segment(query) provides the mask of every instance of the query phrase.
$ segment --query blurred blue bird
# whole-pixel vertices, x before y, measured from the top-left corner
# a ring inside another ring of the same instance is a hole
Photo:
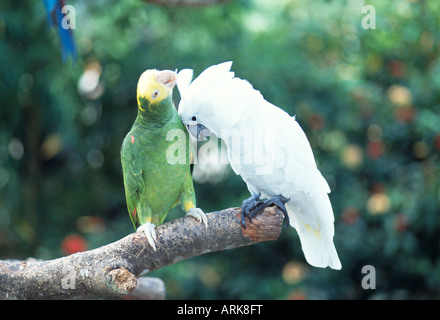
[[[62,21],[65,16],[65,14],[61,12],[65,4],[65,0],[43,0],[46,10],[48,17],[49,23],[52,27],[56,27],[60,40],[61,49],[63,62],[65,62],[70,54],[75,61],[77,54],[73,37],[72,30],[69,28],[63,28]]]

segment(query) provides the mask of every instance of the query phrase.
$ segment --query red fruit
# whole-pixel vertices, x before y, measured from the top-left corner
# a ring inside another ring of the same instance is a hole
[[[437,134],[434,139],[434,145],[437,150],[440,151],[440,134]]]
[[[318,131],[322,129],[325,125],[325,119],[321,114],[315,113],[310,116],[308,120],[309,122],[310,127],[314,130]]]
[[[287,298],[289,300],[307,300],[307,296],[305,294],[298,290],[290,292]]]
[[[383,155],[384,151],[384,146],[383,142],[379,141],[375,141],[373,142],[369,142],[367,146],[367,152],[368,156],[372,159],[377,159],[381,157]]]
[[[359,217],[359,213],[357,209],[352,207],[346,207],[342,213],[342,221],[347,225],[351,225],[357,222],[357,221]]]
[[[393,76],[401,78],[405,76],[407,71],[406,65],[403,62],[395,60],[389,63],[389,70],[390,72]]]
[[[415,109],[411,106],[409,107],[399,107],[395,109],[394,116],[395,119],[400,122],[412,122],[415,118]]]
[[[61,244],[61,247],[65,255],[69,255],[74,253],[81,252],[87,250],[87,243],[85,239],[81,235],[75,234],[70,234],[64,238]]]
[[[409,221],[407,217],[403,214],[399,213],[401,214],[397,214],[394,218],[394,227],[396,231],[402,232],[406,231],[409,226]]]

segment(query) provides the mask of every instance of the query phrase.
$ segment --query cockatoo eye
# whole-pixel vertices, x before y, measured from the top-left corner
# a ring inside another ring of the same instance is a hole
[[[191,120],[193,121],[197,121],[197,120],[196,116],[192,116]]]
[[[159,94],[160,93],[159,90],[156,89],[156,91],[155,89],[152,95],[152,99],[158,98],[157,97]]]

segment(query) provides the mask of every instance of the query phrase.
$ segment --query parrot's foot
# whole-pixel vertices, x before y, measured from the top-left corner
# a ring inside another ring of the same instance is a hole
[[[149,222],[146,222],[146,223],[137,228],[137,232],[144,232],[145,235],[149,243],[154,250],[155,252],[156,250],[156,246],[155,244],[157,240],[156,232],[155,228],[157,227],[155,225]]]
[[[200,222],[201,223],[203,222],[206,229],[208,226],[208,220],[206,214],[199,208],[192,208],[187,211],[186,216],[190,216],[194,218]]]
[[[248,216],[249,218],[250,219],[265,208],[269,206],[275,205],[279,207],[282,212],[284,216],[284,227],[287,227],[290,223],[289,217],[285,205],[290,199],[287,198],[281,195],[279,195],[263,201],[259,201],[259,203],[254,206],[254,207]]]
[[[241,222],[244,229],[246,229],[245,220],[246,215],[249,219],[251,223],[252,222],[251,218],[251,214],[255,208],[262,204],[263,202],[264,201],[259,201],[260,195],[261,194],[253,194],[252,196],[247,199],[243,201],[241,208]]]

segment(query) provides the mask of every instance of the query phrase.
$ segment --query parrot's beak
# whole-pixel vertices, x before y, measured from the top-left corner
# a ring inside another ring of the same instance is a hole
[[[208,128],[203,125],[199,124],[190,124],[186,127],[188,127],[188,130],[193,137],[200,141],[206,141],[208,136],[212,133],[211,132]]]
[[[176,83],[177,78],[177,74],[173,71],[169,70],[164,70],[156,73],[156,77],[157,81],[168,87],[168,88],[172,90],[174,87]]]

